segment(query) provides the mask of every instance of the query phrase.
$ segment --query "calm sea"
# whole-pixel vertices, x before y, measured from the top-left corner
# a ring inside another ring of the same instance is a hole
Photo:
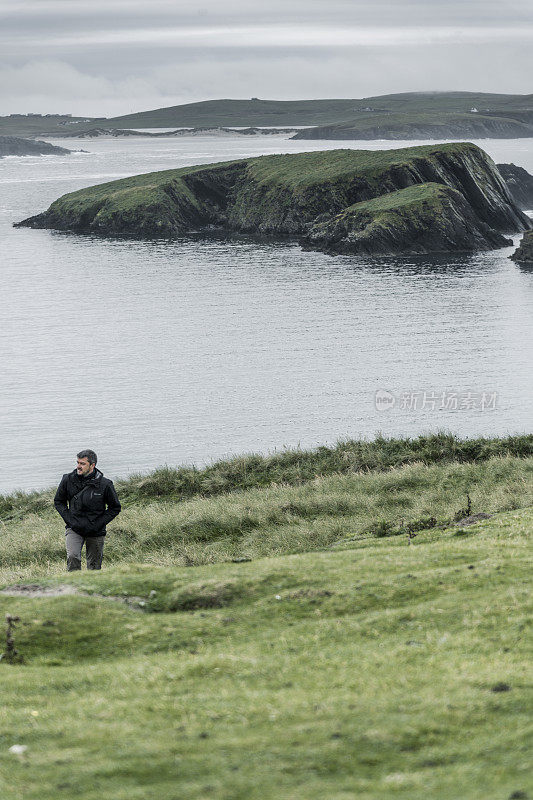
[[[49,487],[74,466],[76,451],[87,446],[97,450],[102,471],[115,479],[163,465],[202,464],[231,455],[334,443],[339,439],[448,430],[464,436],[497,435],[532,431],[533,272],[508,260],[513,247],[469,256],[372,259],[304,252],[293,243],[271,244],[245,238],[142,242],[12,228],[12,223],[43,210],[60,195],[90,185],[138,173],[267,153],[354,147],[373,149],[406,146],[412,142],[293,142],[280,136],[251,138],[206,136],[189,138],[69,140],[55,143],[91,151],[64,157],[8,158],[0,161],[1,286],[0,389],[0,491]],[[533,171],[533,140],[477,142],[498,162],[513,162]]]

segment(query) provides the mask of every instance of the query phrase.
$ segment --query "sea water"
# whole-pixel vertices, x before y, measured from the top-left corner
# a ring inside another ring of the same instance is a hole
[[[441,429],[472,437],[531,432],[532,411],[533,271],[508,259],[514,247],[469,255],[371,258],[304,252],[295,242],[269,242],[241,236],[140,242],[11,227],[12,223],[43,210],[61,194],[133,174],[270,153],[339,148],[382,149],[417,144],[412,142],[370,142],[292,141],[280,135],[56,140],[62,146],[90,151],[67,156],[11,157],[0,161],[1,296],[0,315],[0,492],[49,487],[75,466],[75,453],[86,446],[98,451],[100,468],[113,479],[164,465],[203,464],[232,455],[335,443],[340,439],[382,435],[413,436]],[[477,141],[498,162],[513,162],[533,172],[533,140]]]

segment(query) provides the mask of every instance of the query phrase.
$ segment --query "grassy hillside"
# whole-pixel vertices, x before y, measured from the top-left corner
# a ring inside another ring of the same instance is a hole
[[[191,103],[108,118],[99,117],[86,122],[84,117],[0,117],[0,134],[17,136],[60,135],[87,130],[97,127],[124,129],[133,128],[211,127],[215,126],[244,127],[252,126],[271,127],[328,125],[353,119],[361,111],[366,118],[370,115],[364,109],[409,114],[425,114],[464,113],[476,106],[480,112],[524,115],[530,113],[533,119],[533,95],[514,95],[468,92],[414,92],[355,99],[327,99],[283,101],[258,99],[220,99]]]
[[[469,112],[474,105],[480,110],[527,109],[533,110],[533,95],[510,95],[461,92],[422,92],[418,93],[404,93],[356,99],[299,100],[285,101],[254,99],[243,100],[223,99],[198,102],[111,118],[106,122],[118,127],[192,127],[206,125],[235,126],[249,126],[317,125],[343,121],[350,118],[354,113],[369,107],[378,109],[411,112]]]
[[[472,143],[451,143],[439,145],[426,145],[378,151],[343,149],[334,150],[283,154],[262,157],[249,160],[252,176],[256,182],[265,185],[284,185],[296,190],[317,185],[325,181],[348,180],[358,177],[379,178],[385,170],[411,165],[414,159],[437,158],[441,154],[458,155],[482,152]]]
[[[0,790],[5,800],[54,800],[62,796],[89,800],[134,798],[250,800],[335,798],[435,800],[524,797],[529,790],[527,767],[527,616],[528,538],[533,522],[533,459],[530,438],[461,441],[448,436],[415,440],[386,440],[223,462],[199,472],[162,470],[118,484],[125,510],[109,528],[103,572],[64,574],[61,520],[50,507],[51,493],[4,498],[0,539],[0,584],[12,588],[0,593],[0,612],[20,615],[14,638],[24,663],[0,663],[2,702],[0,709]],[[452,522],[466,512],[466,491],[475,511],[495,514],[471,526]],[[27,747],[21,754],[8,752],[13,745]]]
[[[359,102],[367,107],[373,107],[393,111],[401,111],[464,112],[469,112],[472,107],[476,107],[480,113],[489,111],[502,112],[510,109],[533,110],[533,94],[523,95],[471,92],[439,91],[435,92],[409,92],[369,97]]]

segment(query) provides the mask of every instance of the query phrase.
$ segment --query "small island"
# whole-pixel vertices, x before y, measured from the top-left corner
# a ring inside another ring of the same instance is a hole
[[[389,254],[470,251],[502,247],[511,243],[504,235],[531,229],[533,223],[516,205],[494,162],[482,149],[471,143],[453,143],[381,151],[337,150],[266,156],[145,174],[79,190],[57,199],[47,211],[15,225],[114,236],[173,237],[212,230],[292,237],[308,247],[335,253]]]
[[[70,154],[72,151],[68,149],[47,143],[43,141],[10,136],[0,136],[0,157],[11,156],[55,155],[59,155]]]

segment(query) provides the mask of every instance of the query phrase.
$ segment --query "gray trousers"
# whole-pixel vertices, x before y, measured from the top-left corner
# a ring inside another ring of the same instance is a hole
[[[105,536],[85,537],[77,533],[70,528],[66,528],[67,571],[81,570],[81,553],[84,542],[86,546],[86,553],[87,569],[92,570],[100,570],[102,564]]]

